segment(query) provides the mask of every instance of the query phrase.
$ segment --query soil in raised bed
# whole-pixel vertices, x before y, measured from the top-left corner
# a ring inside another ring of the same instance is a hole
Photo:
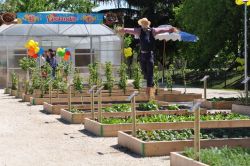
[[[236,101],[239,99],[234,97],[229,98],[225,98],[221,97],[218,98],[214,97],[215,98],[206,99],[211,102],[225,101]]]

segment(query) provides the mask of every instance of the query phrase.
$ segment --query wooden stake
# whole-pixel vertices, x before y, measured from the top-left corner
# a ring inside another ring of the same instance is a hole
[[[195,112],[194,111],[195,116],[194,127],[194,148],[195,158],[198,162],[200,159],[200,107],[197,107],[199,108],[194,110]]]
[[[132,116],[132,136],[134,136],[135,138],[136,134],[136,116],[135,101],[135,97],[134,95],[131,101]]]
[[[94,121],[94,90],[92,90],[91,95],[91,116]]]
[[[52,82],[50,80],[49,87],[49,103],[52,104]]]
[[[68,107],[70,111],[71,109],[71,95],[72,87],[73,86],[69,85],[68,94],[69,92],[68,97]]]
[[[207,99],[207,91],[206,93],[207,89],[207,79],[205,79],[204,82],[204,99]]]
[[[100,90],[98,97],[98,122],[100,122],[101,124],[102,120],[102,90]]]

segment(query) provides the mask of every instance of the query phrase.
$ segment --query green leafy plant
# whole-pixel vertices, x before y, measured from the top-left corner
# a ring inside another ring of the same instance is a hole
[[[159,81],[161,77],[160,72],[158,66],[154,66],[154,76],[153,74],[154,85],[156,88],[156,93],[157,95],[157,91],[159,87]]]
[[[42,79],[40,74],[40,70],[37,66],[36,68],[33,68],[31,72],[31,87],[30,92],[33,93],[33,90],[40,89],[41,81]]]
[[[18,77],[14,71],[11,75],[11,84],[12,82],[11,89],[13,90],[17,90],[18,86]]]
[[[104,84],[104,88],[109,91],[110,95],[111,95],[114,84],[114,79],[115,81],[113,74],[112,66],[111,62],[106,62],[105,65],[105,70],[106,82]]]
[[[120,79],[118,84],[119,88],[123,90],[124,94],[126,93],[127,86],[127,82],[128,78],[127,71],[128,68],[126,64],[124,63],[122,63],[119,70],[119,75]]]
[[[193,129],[185,129],[183,130],[154,130],[150,131],[142,130],[137,130],[136,135],[136,137],[144,141],[166,141],[185,140],[189,140],[193,138],[194,138],[194,133]],[[250,128],[229,128],[231,129],[225,128],[218,128],[216,129],[201,129],[200,134],[201,139],[207,139],[226,138],[233,138],[246,137],[250,137],[250,133],[249,130]]]
[[[50,77],[52,72],[52,69],[49,63],[46,62],[41,68],[42,76],[46,77]]]
[[[142,76],[142,72],[139,64],[137,63],[135,63],[132,68],[133,68],[133,75],[132,73],[133,77],[134,80],[133,83],[135,89],[140,89],[141,87],[141,81],[143,77]]]
[[[73,81],[74,89],[80,92],[82,92],[83,88],[84,88],[83,83],[83,79],[80,75],[80,74],[79,70],[75,70],[74,77],[73,76]]]
[[[169,110],[179,110],[179,108],[180,110],[179,105],[175,104],[171,105],[168,105],[167,108]]]
[[[166,81],[168,90],[172,91],[173,85],[173,77],[172,79],[173,75],[174,66],[171,64],[169,67],[169,68],[166,73]]]
[[[130,105],[126,104],[115,104],[109,107],[103,108],[103,111],[106,112],[131,112],[131,108]]]
[[[216,98],[218,97],[214,97],[206,100],[213,102],[224,101],[235,101],[238,99],[233,97],[227,98],[220,97]]]
[[[25,57],[21,59],[20,58],[19,65],[22,69],[26,71],[30,69],[31,68],[35,68],[36,66],[36,60],[33,58],[27,57]]]
[[[201,149],[200,154],[200,158],[201,162],[212,166],[237,166],[235,165],[242,166],[249,166],[250,164],[250,159],[249,161],[250,155],[250,149],[238,147],[232,148],[226,146],[221,148],[213,147],[205,149]],[[196,157],[193,148],[186,148],[183,153],[184,155],[193,159],[197,158]]]
[[[137,118],[137,123],[141,123],[160,122],[179,122],[190,121],[194,121],[194,115],[169,115],[157,114],[159,115],[143,116]],[[201,121],[218,120],[237,120],[250,119],[250,117],[238,114],[232,113],[215,113],[217,114],[213,114],[201,115],[200,117]],[[131,123],[132,121],[131,117],[128,117],[124,118],[104,118],[102,121],[103,123],[108,124],[114,124],[127,123]]]
[[[57,89],[63,92],[64,93],[66,93],[67,89],[67,84],[66,80],[63,80],[62,69],[59,67],[57,67],[56,70],[56,74],[52,84],[53,89]]]
[[[63,77],[63,79],[64,77],[67,82],[68,78],[68,77],[71,73],[73,69],[72,66],[72,62],[61,61],[58,65],[57,68],[59,68],[61,70]]]
[[[89,85],[90,87],[94,85],[99,85],[101,82],[99,78],[98,67],[98,63],[96,62],[88,65],[90,77],[89,75]]]
[[[76,107],[72,106],[73,107],[69,110],[68,111],[72,113],[79,114],[80,113],[84,113]]]
[[[246,105],[246,95],[244,92],[240,92],[238,96],[238,103],[242,105]],[[247,102],[248,104],[247,105],[250,105],[250,99],[248,96],[248,101]]]
[[[124,37],[124,48],[130,47],[131,42],[132,44],[133,39],[131,35],[128,35]]]
[[[146,103],[140,103],[138,109],[138,110],[145,111],[158,110],[159,106],[155,101],[150,101]]]

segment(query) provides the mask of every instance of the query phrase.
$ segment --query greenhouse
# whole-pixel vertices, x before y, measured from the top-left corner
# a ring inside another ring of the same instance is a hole
[[[114,66],[119,66],[121,62],[121,46],[120,37],[115,34],[111,29],[106,26],[102,24],[14,24],[10,25],[4,25],[0,27],[0,87],[5,87],[8,83],[10,73],[14,71],[19,74],[24,76],[20,79],[24,79],[25,74],[19,67],[18,63],[20,59],[27,55],[27,51],[24,46],[27,41],[31,39],[39,42],[40,47],[44,48],[44,50],[51,49],[55,50],[60,47],[65,48],[70,48],[71,52],[71,59],[73,63],[74,67],[80,69],[81,73],[88,73],[87,65],[93,62],[98,62],[102,64],[107,61],[111,61]]]

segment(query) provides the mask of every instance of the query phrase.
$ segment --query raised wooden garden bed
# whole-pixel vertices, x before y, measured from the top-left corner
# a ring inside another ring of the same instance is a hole
[[[10,94],[11,89],[9,88],[4,88],[4,94]]]
[[[241,114],[248,115],[250,116],[250,106],[243,105],[237,104],[233,104],[232,107],[232,112]]]
[[[170,165],[173,166],[210,166],[208,165],[203,163],[192,159],[181,154],[182,153],[175,152],[171,152],[170,155]]]
[[[84,123],[86,117],[87,118],[91,119],[91,113],[90,111],[83,113],[72,113],[67,110],[63,109],[61,109],[61,118],[66,121],[70,123],[75,124]],[[186,111],[188,110],[163,110],[161,111],[138,111],[135,113],[139,116],[144,115],[155,115],[159,114],[174,115],[186,115],[191,114],[193,113]],[[102,116],[106,118],[113,117],[127,117],[131,116],[131,112],[104,112],[103,111]],[[96,111],[95,113],[95,117],[99,116],[98,115]],[[207,112],[204,110],[201,112],[205,114]],[[99,136],[101,136],[100,134]]]
[[[226,109],[230,110],[232,109],[232,105],[237,102],[235,101],[210,101],[203,99],[195,99],[194,102],[201,102],[201,107],[209,109]]]
[[[154,141],[146,142],[134,137],[128,132],[119,131],[118,134],[118,144],[129,149],[130,150],[136,153],[146,157],[157,156],[169,155],[171,151],[172,152],[175,152],[182,151],[187,147],[193,147],[193,140],[187,140],[165,141]],[[250,138],[224,138],[226,139],[220,138],[222,139],[207,139],[201,140],[201,146],[202,148],[215,147],[222,147],[224,146],[235,147],[239,146],[244,147],[250,147]]]
[[[54,114],[60,114],[61,110],[62,109],[66,109],[64,110],[68,109],[68,103],[55,103],[49,104],[51,103],[44,102],[43,105],[43,110],[49,113]],[[81,110],[83,109],[87,110],[91,110],[91,105],[89,104],[84,104],[84,105],[80,103],[74,104],[76,103],[72,103],[72,106],[77,109]],[[103,103],[102,106],[105,107],[111,106],[114,104],[112,103]],[[163,105],[168,105],[168,103],[166,102],[160,101],[156,101],[158,104]],[[127,102],[129,102],[128,100]]]
[[[17,90],[12,90],[11,88],[11,92],[10,95],[12,96],[16,96],[17,92]]]
[[[187,93],[185,94],[166,94],[162,95],[164,96],[163,100],[164,99],[163,101],[172,102],[190,102],[194,100],[195,99],[200,99],[202,98],[202,94],[191,93]]]
[[[131,130],[133,124],[129,123],[117,124],[105,124],[97,122],[97,121],[86,118],[85,121],[85,129],[94,134],[98,136],[107,137],[116,137],[118,133],[118,131],[122,131]],[[170,129],[178,130],[182,129],[193,128],[194,122],[192,121],[187,121],[185,122],[165,122],[145,123],[137,123],[136,126],[138,129],[149,130]],[[220,120],[218,121],[203,121],[199,124],[201,124],[201,128],[221,128],[242,127],[250,127],[250,120]]]
[[[102,101],[105,102],[115,102],[126,101],[128,97],[126,96],[104,96],[103,98],[102,96]],[[30,97],[30,104],[35,105],[43,105],[44,102],[49,102],[49,98],[36,98]],[[83,99],[80,97],[72,97],[71,100],[71,102],[82,103],[80,102],[85,102],[89,103],[91,102],[91,98],[89,97],[83,97]],[[52,103],[66,103],[68,102],[68,98],[52,98]],[[136,101],[148,101],[148,96],[144,95],[140,95],[136,97]],[[97,98],[95,98],[95,101],[97,101]]]

